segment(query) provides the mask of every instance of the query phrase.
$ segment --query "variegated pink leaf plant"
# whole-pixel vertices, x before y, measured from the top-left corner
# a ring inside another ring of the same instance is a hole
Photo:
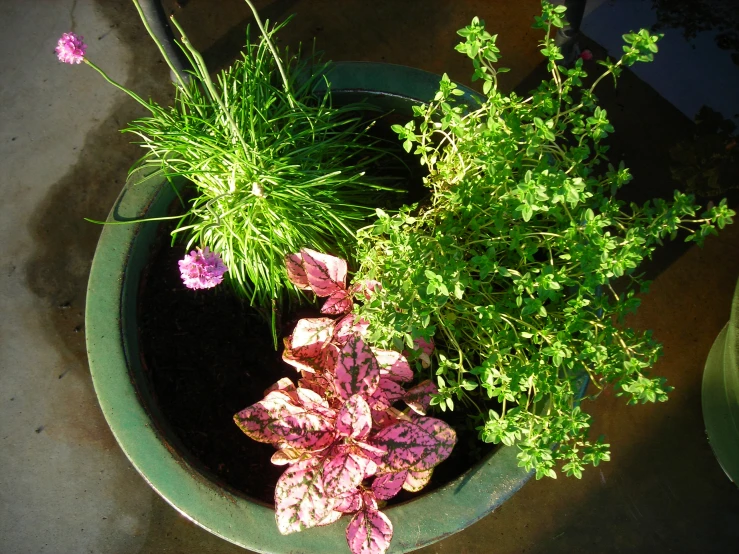
[[[403,489],[416,492],[430,481],[434,467],[448,457],[456,442],[456,432],[443,421],[424,415],[429,407],[430,395],[437,392],[433,383],[427,380],[406,391],[403,384],[411,381],[414,374],[405,356],[397,352],[372,348],[363,340],[367,325],[351,314],[354,294],[370,295],[381,285],[376,282],[361,283],[348,290],[346,285],[347,265],[343,260],[305,249],[286,258],[289,277],[298,286],[327,299],[321,311],[340,318],[320,317],[299,320],[291,336],[285,339],[284,360],[300,372],[297,387],[291,379],[283,378],[265,392],[264,399],[236,414],[234,418],[238,426],[254,440],[273,444],[278,450],[271,459],[274,464],[288,466],[276,485],[275,494],[276,523],[280,532],[286,534],[335,522],[345,514],[354,514],[346,530],[347,543],[352,554],[380,554],[387,551],[393,534],[393,525],[377,504],[395,496]],[[429,355],[433,346],[427,343],[422,345],[424,355]],[[401,400],[408,406],[404,411],[394,407]]]

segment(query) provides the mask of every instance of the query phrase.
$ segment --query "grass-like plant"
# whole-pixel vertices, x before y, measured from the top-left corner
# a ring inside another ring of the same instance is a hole
[[[174,238],[182,236],[185,249],[206,248],[219,255],[228,270],[226,277],[252,305],[273,310],[283,300],[301,293],[288,279],[282,258],[305,247],[347,256],[354,251],[356,229],[367,224],[389,191],[398,192],[395,182],[379,175],[377,169],[397,156],[369,134],[371,106],[363,104],[333,105],[330,86],[324,75],[327,67],[315,53],[302,59],[300,53],[279,52],[274,44],[275,35],[284,25],[263,24],[251,2],[247,0],[262,35],[256,43],[248,42],[240,59],[212,78],[202,58],[173,18],[183,52],[192,69],[183,79],[147,24],[147,29],[178,79],[173,106],[166,107],[141,97],[112,80],[84,56],[85,45],[71,33],[60,46],[60,60],[75,64],[83,61],[101,73],[105,79],[134,98],[146,108],[150,114],[129,124],[125,131],[137,134],[147,152],[131,171],[144,169],[148,178],[154,171],[167,178],[184,177],[193,185],[183,195],[184,212],[173,232]],[[146,23],[138,1],[133,1]]]
[[[271,44],[281,25],[265,30],[258,44],[248,43],[242,57],[212,80],[199,53],[190,45],[181,29],[183,49],[193,67],[190,82],[178,87],[173,108],[154,108],[151,116],[134,121],[126,130],[138,134],[148,152],[136,167],[151,166],[168,176],[186,176],[193,184],[196,192],[188,210],[173,233],[187,236],[187,246],[206,245],[220,254],[237,289],[260,307],[282,297],[284,289],[292,288],[284,272],[283,256],[305,247],[346,254],[352,251],[355,230],[365,224],[381,201],[382,193],[392,189],[367,175],[388,154],[366,135],[368,106],[360,104],[333,106],[330,94],[317,95],[316,89],[324,83],[324,66],[316,64],[315,55],[304,59],[283,53],[282,60]]]
[[[624,55],[617,61],[601,61],[606,70],[586,89],[582,59],[569,68],[559,65],[562,56],[551,35],[563,22],[564,7],[545,2],[534,26],[546,32],[541,47],[552,76],[526,98],[498,91],[495,39],[477,18],[459,33],[465,40],[456,48],[473,60],[475,78],[483,81],[484,98],[474,107],[457,102],[462,93],[445,75],[434,101],[416,109],[417,120],[395,128],[408,151],[413,150],[430,171],[426,183],[432,194],[429,204],[393,216],[383,215],[374,225],[361,232],[357,281],[376,279],[382,285],[357,313],[369,322],[369,343],[382,348],[410,348],[419,338],[436,341],[436,365],[417,364],[418,379],[435,378],[439,391],[431,402],[443,410],[466,410],[484,442],[518,444],[520,465],[540,476],[556,477],[556,468],[580,478],[585,465],[609,459],[608,444],[587,438],[591,417],[578,407],[584,375],[597,391],[611,384],[629,403],[664,401],[670,389],[663,379],[646,373],[660,355],[660,346],[649,332],[638,332],[624,325],[622,316],[636,309],[648,284],[636,269],[667,238],[686,232],[688,241],[698,242],[730,222],[735,214],[723,201],[700,215],[692,197],[676,192],[672,203],[659,199],[640,206],[619,201],[614,194],[632,178],[624,164],[610,165],[604,140],[614,130],[594,94],[595,86],[608,75],[617,78],[623,67],[652,60],[659,37],[643,30],[625,35]]]

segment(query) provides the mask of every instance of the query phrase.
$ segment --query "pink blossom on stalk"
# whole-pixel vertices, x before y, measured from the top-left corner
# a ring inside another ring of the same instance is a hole
[[[55,51],[60,62],[71,64],[80,64],[84,58],[87,46],[83,41],[83,37],[79,36],[74,33],[64,33],[59,40]]]
[[[218,254],[214,252],[210,252],[207,246],[204,250],[198,249],[193,251],[178,262],[182,279],[184,283],[188,288],[195,289],[206,289],[214,287],[222,282],[224,273],[228,270]]]

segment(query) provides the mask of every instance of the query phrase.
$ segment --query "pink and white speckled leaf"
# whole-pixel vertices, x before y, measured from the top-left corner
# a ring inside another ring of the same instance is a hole
[[[372,461],[368,459],[345,450],[344,451],[330,458],[324,465],[323,473],[325,494],[334,497],[345,495],[357,490],[359,486],[364,478],[367,465]]]
[[[377,429],[381,429],[401,421],[408,420],[408,418],[401,411],[391,407],[381,412],[373,411],[372,415],[375,428]]]
[[[312,371],[304,371],[301,372],[302,378],[298,380],[299,387],[312,390],[323,397],[336,396],[335,388],[332,380],[329,374],[324,372],[316,373]]]
[[[387,453],[387,447],[382,445],[375,445],[359,440],[353,440],[353,446],[359,448],[362,454],[379,464],[382,462]]]
[[[394,381],[381,376],[378,385],[378,391],[382,391],[385,398],[389,403],[391,405],[403,398],[406,392],[401,385]]]
[[[302,249],[300,253],[303,261],[302,266],[305,271],[309,285],[316,295],[322,297],[329,296],[334,292],[341,289],[346,289],[346,282],[347,266],[346,261],[336,257],[320,253],[310,249]]]
[[[350,337],[356,334],[354,327],[356,316],[350,312],[336,322],[332,341],[342,347]]]
[[[374,510],[378,510],[378,505],[377,500],[374,493],[371,489],[363,489],[361,492],[363,504],[365,509]]]
[[[289,466],[277,482],[275,489],[275,516],[278,528],[281,534],[285,535],[316,526],[326,519],[333,510],[334,500],[325,494],[320,461],[312,459]]]
[[[456,433],[453,428],[443,421],[439,419],[431,417],[421,417],[415,416],[414,423],[434,437],[442,444],[446,445],[448,448],[448,452],[441,461],[447,457],[451,451],[457,440]]]
[[[387,447],[388,453],[384,463],[391,473],[405,470],[424,471],[430,469],[448,457],[456,442],[456,432],[443,421],[433,418],[423,418],[413,422],[405,421],[383,428],[374,436],[373,444]]]
[[[433,468],[425,471],[408,471],[406,479],[402,486],[403,489],[410,492],[417,492],[423,489],[427,485],[431,478],[433,473]]]
[[[311,288],[305,270],[302,265],[303,261],[301,254],[292,254],[285,256],[285,261],[287,273],[289,280],[299,288],[303,290],[311,290]]]
[[[401,353],[395,351],[372,348],[372,349],[381,368],[381,374],[387,378],[399,382],[405,382],[413,380],[414,373],[407,360]]]
[[[334,421],[337,416],[337,412],[329,406],[329,404],[327,400],[317,392],[309,388],[300,387],[296,389],[296,396],[298,397],[298,401],[309,411],[316,413],[326,418],[330,421]]]
[[[375,280],[364,280],[356,283],[351,287],[351,291],[354,295],[354,293],[360,292],[364,295],[366,299],[370,299],[373,292],[383,289],[381,283]]]
[[[319,522],[316,526],[327,526],[332,524],[339,520],[344,514],[343,512],[339,511],[338,512],[334,506],[334,509],[330,512],[328,514],[324,519]]]
[[[301,457],[306,454],[306,451],[299,449],[288,447],[282,449],[275,452],[271,458],[271,463],[278,466],[292,464],[300,461]]]
[[[346,532],[347,542],[352,554],[384,554],[389,547],[393,534],[393,530],[392,523],[386,515],[376,510],[366,509],[359,512],[353,517],[348,526]]]
[[[340,410],[336,422],[336,429],[339,435],[361,440],[368,436],[372,426],[372,422],[370,408],[365,399],[360,395],[356,394],[351,396],[344,404]]]
[[[284,340],[285,348],[282,356],[283,360],[300,370],[313,371],[327,370],[332,371],[338,358],[338,349],[330,347],[329,341],[333,335],[335,322],[329,318],[309,318],[299,320],[292,335]]]
[[[338,320],[336,324],[333,338],[333,342],[342,347],[352,335],[358,335],[363,337],[367,334],[368,328],[368,321],[359,318],[354,314],[350,313]]]
[[[258,402],[235,414],[234,420],[241,430],[251,438],[256,441],[274,444],[282,443],[282,437],[273,431],[272,424],[290,415],[300,413],[303,409],[292,404],[289,394],[278,391],[271,391],[262,401]]]
[[[371,409],[373,419],[377,418],[382,413],[388,410],[391,406],[391,404],[383,392],[378,388],[367,401]]]
[[[359,490],[356,490],[344,495],[335,498],[334,510],[344,513],[353,513],[359,511],[364,506],[362,496]]]
[[[264,391],[265,398],[271,391],[281,391],[289,395],[289,396],[295,404],[299,403],[296,388],[292,380],[286,377],[279,380],[274,384]]]
[[[387,500],[394,497],[399,493],[407,478],[408,472],[405,471],[394,473],[386,473],[376,477],[372,484],[371,489],[374,493],[376,498],[383,500]]]
[[[321,358],[321,370],[334,376],[340,355],[340,351],[339,347],[332,343],[328,343],[324,348]]]
[[[287,415],[274,421],[269,424],[269,430],[281,439],[281,443],[291,447],[315,451],[323,449],[332,444],[335,440],[334,426],[333,421],[315,412],[303,411],[304,412]]]
[[[312,390],[298,387],[295,392],[298,399],[305,407],[311,409],[316,406],[325,408],[329,408],[329,405],[327,401],[324,397]]]
[[[420,415],[425,415],[430,405],[432,395],[438,393],[438,388],[431,380],[425,380],[407,391],[403,397],[403,399],[410,408]]]
[[[283,361],[291,365],[300,371],[309,372],[313,373],[320,370],[322,362],[322,353],[319,353],[318,357],[314,358],[305,358],[305,361],[296,357],[290,347],[290,338],[286,337],[284,340],[285,347],[282,356]]]
[[[353,307],[353,301],[347,290],[341,289],[330,294],[320,310],[322,314],[334,315],[338,315],[347,313],[351,311]]]
[[[380,377],[380,368],[369,346],[356,334],[348,340],[341,350],[336,368],[336,384],[340,395],[347,399],[355,394],[360,394],[366,397],[371,395],[377,388]]]
[[[330,341],[334,331],[335,322],[332,318],[305,318],[298,321],[291,336],[291,350],[296,351],[306,348],[318,346],[319,350],[325,344]]]

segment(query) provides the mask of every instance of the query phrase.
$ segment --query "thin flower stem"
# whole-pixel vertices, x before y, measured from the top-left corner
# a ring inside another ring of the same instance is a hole
[[[85,56],[84,62],[95,70],[109,83],[125,93],[135,100],[144,107],[148,109],[154,116],[160,111],[150,104],[142,99],[142,98],[132,91],[121,85],[112,79],[100,68],[87,58]]]

